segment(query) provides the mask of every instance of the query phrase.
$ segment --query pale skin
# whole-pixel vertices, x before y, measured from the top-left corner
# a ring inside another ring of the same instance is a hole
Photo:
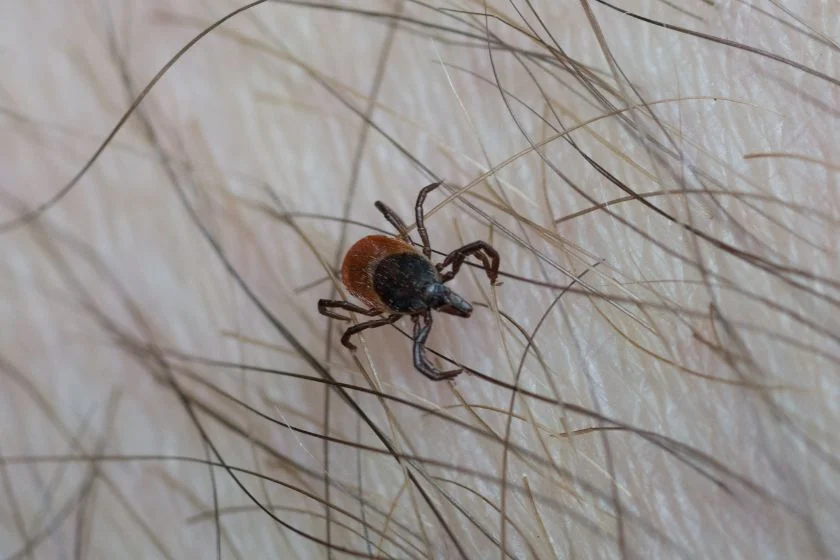
[[[0,157],[3,329],[0,338],[0,558],[349,558],[826,558],[836,555],[840,492],[837,434],[840,384],[837,141],[840,18],[833,2],[694,5],[618,4],[635,14],[762,50],[754,53],[645,23],[593,2],[535,5],[556,46],[532,13],[527,28],[507,1],[486,5],[521,28],[517,33],[497,18],[388,2],[359,4],[357,15],[270,2],[239,14],[201,40],[171,67],[66,196],[24,226],[4,226],[53,197],[85,166],[142,90],[175,53],[211,23],[245,4],[191,1],[14,2],[3,7]],[[486,240],[500,252],[500,276],[493,288],[475,258],[448,284],[475,306],[470,319],[437,314],[427,356],[442,370],[466,368],[457,378],[434,383],[413,369],[410,318],[360,333],[353,353],[339,343],[347,324],[318,315],[317,300],[347,297],[330,278],[348,245],[366,234],[396,233],[373,204],[380,199],[402,216],[415,238],[413,204],[420,187],[446,181],[424,204],[434,260],[474,240]],[[482,2],[437,6],[483,14]],[[346,384],[341,393],[317,382],[327,377]],[[567,70],[557,48],[581,65]]]

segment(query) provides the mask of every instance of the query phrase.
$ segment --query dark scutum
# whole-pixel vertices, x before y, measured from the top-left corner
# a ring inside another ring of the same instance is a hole
[[[440,281],[440,277],[431,262],[421,255],[416,253],[399,253],[384,258],[376,267],[373,274],[373,287],[385,305],[389,307],[391,311],[398,313],[416,313],[428,309],[428,305],[425,299],[425,287]]]

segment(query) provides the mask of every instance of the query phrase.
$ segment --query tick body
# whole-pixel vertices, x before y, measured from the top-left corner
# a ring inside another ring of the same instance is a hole
[[[384,317],[355,325],[347,329],[342,337],[342,344],[353,351],[355,347],[348,339],[358,332],[396,322],[401,317],[410,315],[414,324],[414,343],[413,356],[415,368],[432,380],[441,380],[456,376],[462,370],[440,371],[431,365],[425,355],[425,343],[431,331],[433,310],[465,318],[471,315],[473,308],[468,302],[444,284],[453,279],[468,256],[475,256],[483,264],[491,283],[495,283],[498,272],[499,254],[488,244],[482,241],[473,242],[447,255],[442,262],[435,264],[431,261],[431,247],[423,219],[423,202],[428,194],[441,184],[436,183],[421,189],[415,207],[417,229],[422,241],[422,252],[413,245],[406,226],[399,216],[379,200],[374,204],[398,232],[398,236],[373,235],[360,239],[347,252],[342,263],[341,278],[350,293],[364,303],[366,307],[339,300],[319,300],[318,309],[321,314],[342,320],[350,320],[332,309],[342,309],[370,316],[386,315]]]

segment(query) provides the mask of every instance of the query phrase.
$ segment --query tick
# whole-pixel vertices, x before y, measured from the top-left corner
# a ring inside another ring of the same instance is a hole
[[[353,352],[357,348],[350,341],[350,337],[362,331],[394,323],[403,316],[410,316],[413,322],[413,361],[416,369],[432,380],[449,379],[459,374],[462,370],[441,371],[432,366],[425,354],[425,345],[433,324],[432,310],[464,318],[470,317],[473,309],[469,302],[444,285],[456,276],[467,257],[474,256],[482,263],[492,285],[496,281],[499,265],[499,253],[485,241],[475,241],[451,252],[438,265],[431,262],[432,250],[424,221],[423,204],[428,194],[440,186],[439,182],[424,187],[418,195],[415,206],[416,227],[422,243],[422,252],[416,248],[406,225],[396,213],[381,201],[376,201],[375,206],[398,232],[397,236],[371,235],[360,239],[347,252],[342,263],[341,278],[348,291],[364,303],[364,307],[346,301],[321,299],[318,303],[318,310],[322,315],[346,321],[351,319],[332,310],[342,309],[368,316],[384,316],[347,328],[341,339],[342,344]]]

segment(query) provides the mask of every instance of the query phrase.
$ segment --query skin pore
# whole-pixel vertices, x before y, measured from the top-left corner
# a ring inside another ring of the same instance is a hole
[[[0,558],[830,558],[838,547],[840,371],[837,145],[840,18],[831,0],[788,2],[447,2],[259,3],[251,7],[228,0],[35,2],[10,2],[1,18],[0,169],[3,324],[0,349]],[[499,283],[491,288],[479,261],[470,258],[448,286],[473,304],[471,318],[436,315],[426,354],[440,370],[465,369],[453,380],[431,382],[413,368],[410,319],[361,333],[352,354],[338,342],[348,324],[318,315],[317,300],[346,298],[336,277],[345,250],[364,235],[394,233],[373,204],[385,200],[410,226],[418,189],[445,180],[424,204],[434,261],[473,240],[486,240],[501,253]]]

